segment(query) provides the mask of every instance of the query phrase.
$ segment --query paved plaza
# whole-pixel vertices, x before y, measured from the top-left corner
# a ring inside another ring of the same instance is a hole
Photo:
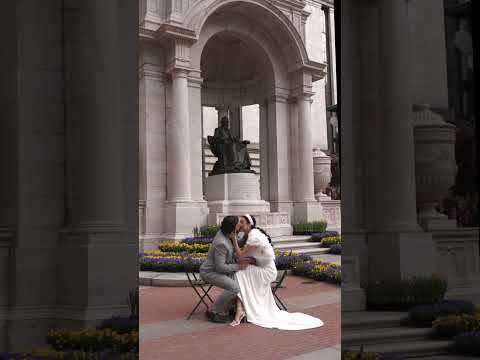
[[[211,323],[205,320],[203,304],[191,320],[185,320],[198,298],[190,287],[140,287],[140,355],[143,360],[166,359],[174,359],[178,360],[199,358],[230,359],[236,360],[245,359],[273,359],[308,360],[313,359],[340,360],[340,345],[341,295],[339,286],[329,284],[295,276],[288,276],[285,281],[285,288],[279,289],[278,293],[285,301],[290,312],[300,311],[321,318],[325,324],[322,328],[298,331],[285,331],[266,329],[247,323],[234,328],[226,324]],[[213,288],[214,297],[218,296],[221,290]]]

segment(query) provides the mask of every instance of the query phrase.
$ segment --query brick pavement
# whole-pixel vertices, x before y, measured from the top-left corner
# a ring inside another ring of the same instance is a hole
[[[285,282],[286,288],[278,290],[291,311],[301,311],[320,318],[326,323],[322,328],[298,331],[284,331],[262,328],[248,323],[234,328],[224,324],[213,324],[204,320],[203,307],[191,321],[184,320],[196,301],[196,296],[191,288],[142,288],[140,292],[140,359],[150,360],[161,359],[193,359],[212,358],[217,360],[226,359],[238,360],[245,359],[288,359],[298,356],[315,359],[315,354],[323,353],[328,354],[328,359],[340,359],[339,345],[340,339],[340,288],[334,285],[318,282],[311,283],[306,279],[289,275]],[[218,290],[213,293],[218,296]]]

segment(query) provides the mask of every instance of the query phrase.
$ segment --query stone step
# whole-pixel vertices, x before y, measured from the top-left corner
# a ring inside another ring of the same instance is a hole
[[[318,243],[307,242],[297,241],[298,242],[280,243],[274,243],[275,248],[281,250],[286,249],[290,249],[294,248],[298,249],[307,248],[318,248],[320,247]]]
[[[429,340],[432,334],[432,328],[401,327],[394,327],[390,328],[366,329],[361,329],[350,331],[342,331],[342,342],[343,346],[348,347],[364,345],[391,344],[392,343],[409,342]]]
[[[362,311],[358,312],[342,312],[342,331],[374,329],[383,328],[390,328],[405,325],[408,320],[408,312],[384,311]]]
[[[322,248],[319,247],[315,248],[306,248],[296,249],[292,249],[292,251],[301,253],[307,255],[320,255],[329,253],[330,249],[328,248]],[[290,251],[290,250],[291,249],[287,250]],[[283,251],[285,250],[280,250]]]
[[[306,241],[310,239],[310,236],[297,236],[294,235],[290,236],[281,236],[273,238],[272,237],[272,241],[274,245],[281,244],[293,243],[302,242],[308,242]],[[310,243],[311,245],[315,245],[315,243]]]
[[[452,341],[422,340],[424,341],[406,342],[402,342],[386,344],[365,345],[363,349],[366,352],[380,352],[389,355],[397,355],[406,356],[410,359],[416,357],[433,356],[433,358],[437,360],[437,356],[451,353],[454,342]],[[343,349],[358,351],[360,346],[354,347],[345,347],[342,345]]]

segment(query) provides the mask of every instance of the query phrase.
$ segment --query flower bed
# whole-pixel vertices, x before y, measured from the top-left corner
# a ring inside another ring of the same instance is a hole
[[[293,231],[293,235],[311,235],[314,233],[320,233],[324,231],[325,231],[327,224],[325,221],[318,221],[320,222],[315,222],[299,224],[292,224]]]
[[[192,236],[194,237],[189,237],[182,240],[182,243],[190,245],[197,244],[208,245],[212,242],[214,237],[208,236]]]
[[[292,270],[294,274],[304,276],[319,281],[325,281],[337,284],[341,284],[341,266],[336,264],[326,263],[316,260],[315,261],[301,262],[295,263]]]
[[[184,243],[173,243],[167,242],[169,243],[160,243],[158,246],[159,250],[163,252],[182,253],[207,253],[209,249],[209,244],[202,244],[196,243],[192,244]]]
[[[193,271],[198,272],[201,265],[207,258],[207,253],[176,253],[168,252],[154,251],[148,253],[140,254],[140,263],[142,271],[175,272],[184,272],[187,265],[191,266]],[[292,252],[284,252],[276,250],[275,252],[276,256],[275,262],[278,270],[292,269],[295,263],[309,261],[313,259],[308,255]]]
[[[138,353],[138,331],[136,330],[121,334],[109,329],[86,329],[77,331],[59,331],[51,330],[47,336],[47,343],[51,346],[53,350],[60,351],[68,350],[73,351],[77,351],[96,352],[108,349],[120,353]]]
[[[480,312],[477,312],[473,314],[449,315],[440,317],[433,321],[432,325],[433,331],[435,336],[441,338],[451,338],[457,335],[467,332],[476,331],[480,331]]]
[[[367,309],[372,310],[408,310],[413,307],[419,305],[429,305],[439,303],[443,298],[447,288],[446,282],[438,277],[432,276],[433,277],[421,278],[420,277],[402,280],[397,282],[378,282],[367,287]]]
[[[330,254],[340,255],[342,252],[342,244],[340,243],[336,244],[332,244],[334,245],[330,246],[329,251]]]
[[[335,244],[340,244],[342,240],[341,236],[339,235],[336,236],[328,237],[323,238],[320,242],[320,246],[323,247],[327,248],[330,247]]]
[[[409,311],[409,320],[412,325],[430,327],[433,321],[441,316],[467,314],[473,314],[475,310],[475,307],[473,303],[466,301],[455,301],[447,300],[440,303],[432,305],[422,305],[416,306]]]
[[[57,351],[50,349],[37,349],[27,353],[0,353],[0,360],[77,360],[138,360],[139,356],[138,353],[121,353],[109,350],[104,350],[96,352],[76,351]]]
[[[327,230],[317,233],[312,233],[310,238],[309,241],[314,242],[321,242],[322,240],[323,239],[329,237],[334,237],[339,235],[337,231],[334,231]]]
[[[129,360],[138,359],[138,318],[118,318],[107,319],[102,324],[100,328],[94,329],[87,329],[76,331],[64,331],[50,330],[47,336],[47,344],[51,347],[40,349],[35,349],[31,352],[17,353],[0,353],[0,360],[51,360],[55,359],[72,360]],[[111,330],[118,327],[120,331]]]
[[[142,271],[172,272],[184,272],[188,261],[193,271],[198,272],[200,266],[207,258],[207,253],[192,253],[188,254],[156,251],[153,251],[148,253],[140,254],[140,267]]]
[[[342,355],[341,359],[344,360],[403,360],[406,358],[396,355],[386,355],[381,353],[375,352],[363,352],[359,355],[359,351],[347,351],[342,351]]]
[[[104,320],[100,326],[99,325],[99,329],[110,329],[120,334],[124,334],[129,333],[138,329],[139,325],[139,321],[138,316],[131,316],[129,317],[113,317],[109,319]]]

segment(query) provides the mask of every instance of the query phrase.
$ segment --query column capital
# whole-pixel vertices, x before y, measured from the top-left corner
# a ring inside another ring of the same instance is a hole
[[[139,69],[138,73],[139,75],[139,79],[146,78],[146,79],[157,80],[163,83],[166,79],[165,73],[163,67],[157,65],[147,64],[143,64]]]
[[[190,70],[188,76],[188,83],[189,87],[200,88],[201,88],[204,79],[200,76],[200,71],[196,70]]]
[[[283,103],[288,101],[289,96],[284,94],[272,94],[267,98],[269,102],[281,102]]]
[[[172,66],[168,68],[167,67],[166,73],[170,75],[171,75],[172,79],[179,78],[188,78],[189,72],[190,71],[188,68],[182,67]]]
[[[314,94],[315,96],[315,92],[311,91],[298,91],[292,95],[291,99],[296,99],[292,101],[308,101],[313,102],[313,100],[312,98]]]

